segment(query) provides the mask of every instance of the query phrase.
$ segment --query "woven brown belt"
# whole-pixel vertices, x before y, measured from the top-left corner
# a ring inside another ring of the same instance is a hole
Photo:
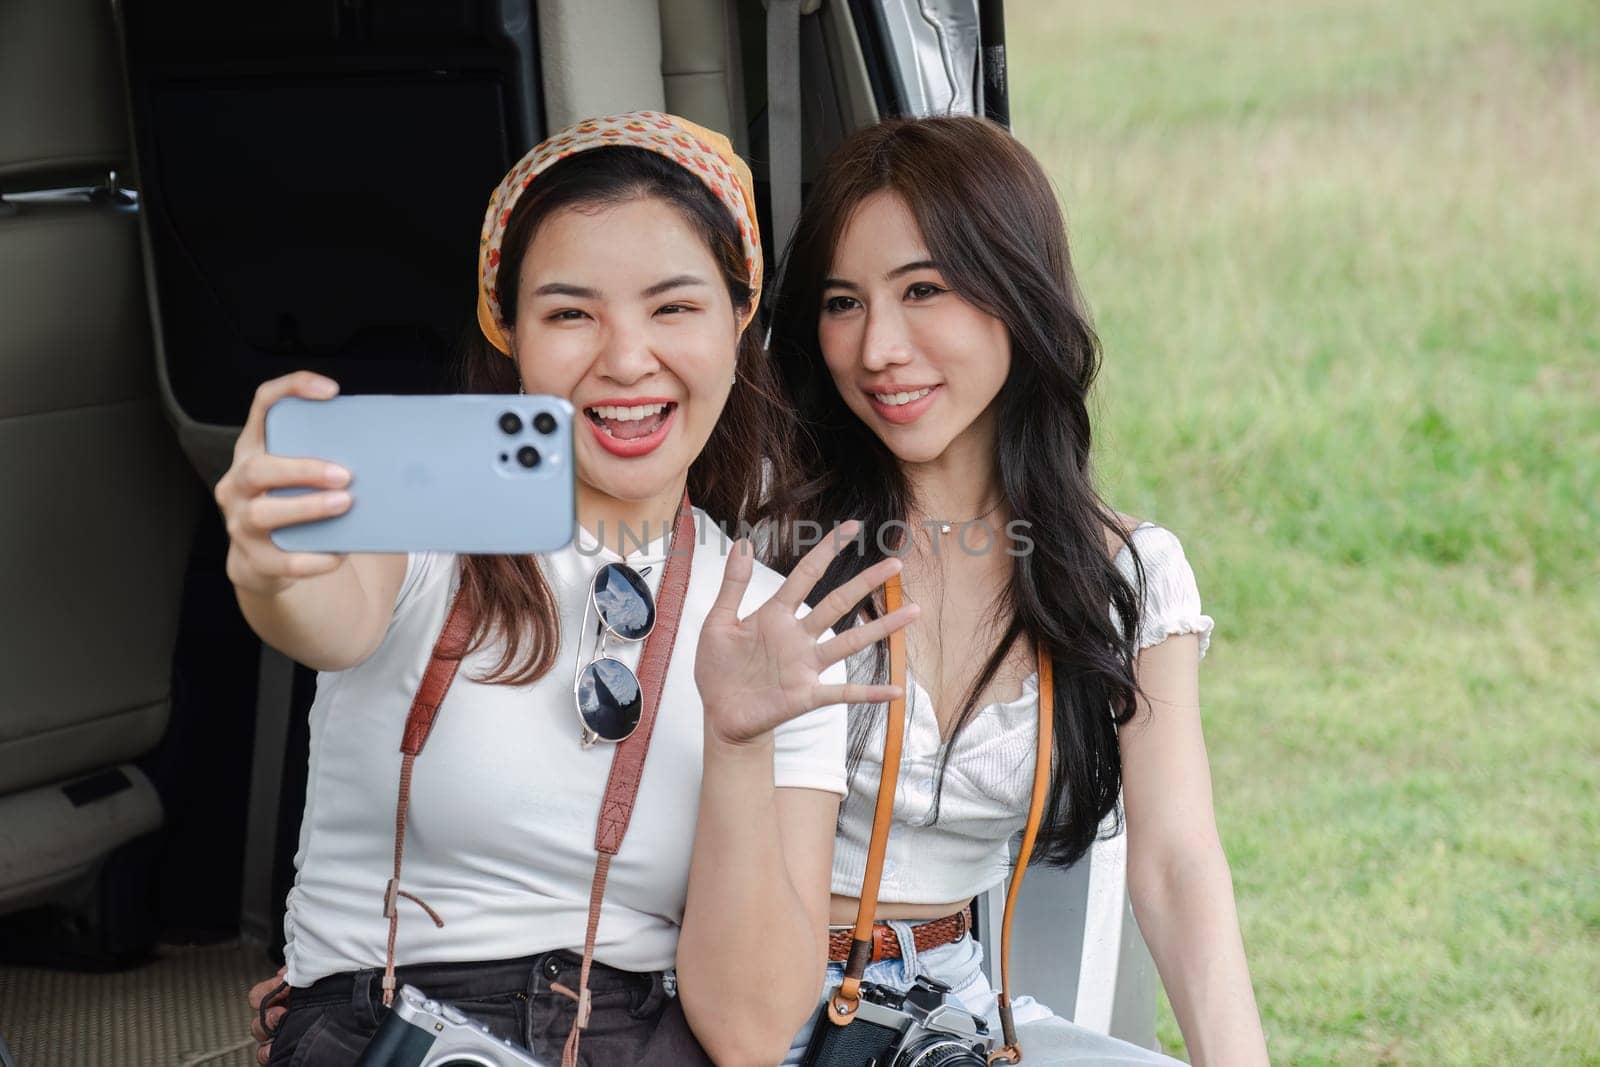
[[[958,941],[972,929],[971,904],[954,915],[912,926],[913,942],[918,954]],[[870,962],[901,958],[903,954],[898,936],[890,926],[880,921],[873,925]],[[853,927],[844,927],[829,932],[829,962],[843,963],[849,959]]]

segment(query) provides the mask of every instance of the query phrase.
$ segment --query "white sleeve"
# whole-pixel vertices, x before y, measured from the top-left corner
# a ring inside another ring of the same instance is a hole
[[[431,583],[441,578],[448,580],[453,575],[454,555],[449,553],[426,552],[408,554],[405,576],[394,601],[393,615],[397,615],[407,606],[419,598],[421,591]]]
[[[840,703],[813,710],[781,725],[774,730],[774,785],[780,788],[808,788],[832,792],[842,797],[847,793],[846,757],[847,741],[847,707]],[[756,610],[776,592],[784,579],[758,562],[738,611],[742,619]],[[841,685],[849,683],[846,664],[842,662],[825,669],[820,677],[824,684]],[[819,638],[819,642],[830,640],[833,634],[829,629]],[[803,617],[811,609],[803,605],[799,613]]]
[[[1134,531],[1132,539],[1144,570],[1145,586],[1141,610],[1138,644],[1140,650],[1160,643],[1173,635],[1198,634],[1201,657],[1207,652],[1215,621],[1203,613],[1195,575],[1176,536],[1161,526],[1146,525]],[[1125,549],[1117,557],[1118,567],[1130,582],[1136,582],[1131,556]]]
[[[845,705],[837,704],[817,709],[782,725],[775,730],[774,785],[780,788],[808,788],[833,792],[842,797],[847,793],[846,762],[847,709]],[[846,665],[840,662],[825,670],[821,678],[825,684],[846,684]]]

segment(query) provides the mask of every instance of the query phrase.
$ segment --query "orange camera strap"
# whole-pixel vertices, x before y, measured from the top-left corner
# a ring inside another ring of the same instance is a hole
[[[891,682],[901,687],[902,696],[889,702],[882,770],[852,944],[843,979],[829,998],[827,1016],[833,1025],[848,1025],[856,1016],[863,974],[870,960],[876,907],[900,766],[905,717],[906,665],[903,630],[888,637]],[[1030,805],[1015,872],[1011,881],[1003,917],[1000,949],[1002,989],[997,1002],[1002,1026],[1002,1045],[989,1054],[989,1062],[1019,1063],[1023,1057],[1012,1014],[1009,980],[1009,953],[1011,926],[1022,881],[1036,840],[1048,791],[1053,741],[1053,679],[1051,658],[1042,649],[1038,657],[1038,745]],[[902,592],[898,576],[891,576],[884,585],[885,613],[892,613],[902,605]]]
[[[843,1026],[854,1020],[859,1001],[862,976],[870,960],[877,899],[901,760],[905,715],[905,636],[903,630],[897,630],[888,636],[891,682],[902,686],[902,695],[888,703],[882,769],[866,863],[851,946],[842,980],[829,999],[827,1016],[833,1024]],[[902,602],[902,593],[898,575],[887,578],[884,587],[885,615],[898,610]]]
[[[1038,656],[1038,744],[1028,817],[1018,855],[1017,863],[1008,892],[1002,923],[1001,952],[1002,989],[998,999],[998,1010],[1002,1026],[1003,1045],[989,1054],[989,1062],[1019,1063],[1022,1059],[1022,1049],[1016,1033],[1009,983],[1009,956],[1012,922],[1024,875],[1033,852],[1049,788],[1053,746],[1053,664],[1050,656],[1042,649]]]

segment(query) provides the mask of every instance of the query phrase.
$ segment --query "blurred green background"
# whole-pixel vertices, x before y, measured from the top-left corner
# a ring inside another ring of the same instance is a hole
[[[1600,1063],[1600,300],[1600,5],[1591,0],[1425,0],[1042,2],[1007,3],[1015,130],[1051,171],[1067,212],[1076,265],[1105,347],[1098,402],[1100,473],[1113,506],[1169,525],[1182,537],[1219,630],[1202,674],[1218,816],[1233,868],[1247,949],[1275,1063],[1488,1064]],[[1162,1040],[1181,1051],[1179,1031],[1163,1003]]]

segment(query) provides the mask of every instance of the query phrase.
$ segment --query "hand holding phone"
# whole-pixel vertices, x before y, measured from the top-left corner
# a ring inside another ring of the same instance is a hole
[[[269,455],[265,447],[265,422],[268,409],[286,396],[315,401],[329,400],[338,394],[338,383],[318,374],[300,372],[265,382],[257,390],[245,425],[235,445],[233,463],[214,488],[214,497],[222,513],[230,541],[226,567],[229,579],[240,589],[266,597],[275,596],[296,581],[331,573],[343,563],[340,554],[283,551],[271,539],[272,531],[284,525],[317,520],[344,513],[350,507],[349,472],[341,466],[312,458],[286,458]],[[273,496],[272,490],[296,486],[302,493],[291,497]]]

